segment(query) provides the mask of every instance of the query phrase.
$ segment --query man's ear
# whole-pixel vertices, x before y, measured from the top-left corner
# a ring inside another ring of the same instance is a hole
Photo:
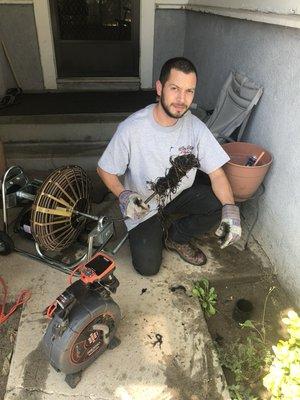
[[[162,84],[159,79],[158,81],[157,79],[156,84],[156,92],[159,97],[161,96],[162,88]]]

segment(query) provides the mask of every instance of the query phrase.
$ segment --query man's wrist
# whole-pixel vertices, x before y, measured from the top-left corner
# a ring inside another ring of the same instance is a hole
[[[120,195],[124,192],[129,191],[123,187],[121,187],[119,188],[114,191],[114,195],[115,194],[117,198],[120,198]]]

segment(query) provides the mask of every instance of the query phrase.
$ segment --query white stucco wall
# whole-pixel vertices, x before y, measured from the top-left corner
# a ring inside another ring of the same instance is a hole
[[[168,31],[168,35],[156,35],[155,41],[154,70],[158,70],[159,55],[169,54],[178,56],[183,55],[191,59],[197,67],[199,75],[198,89],[196,95],[196,102],[207,109],[213,109],[220,90],[230,70],[234,69],[245,73],[251,78],[264,86],[264,93],[257,107],[252,114],[243,139],[260,145],[270,151],[274,157],[273,165],[265,180],[266,191],[259,202],[259,219],[253,232],[255,237],[262,246],[272,263],[280,281],[294,300],[300,306],[300,215],[299,211],[300,193],[299,177],[300,173],[300,48],[300,30],[292,28],[213,15],[193,11],[158,9],[156,13],[156,32],[164,32],[169,21],[176,21]],[[173,41],[169,39],[178,36],[180,31],[184,32],[185,38],[184,46],[178,44],[178,40]],[[246,207],[246,214],[250,222],[253,215],[253,205],[250,201]],[[185,29],[182,25],[183,15],[186,12]]]
[[[42,72],[40,61],[40,54],[38,45],[36,28],[34,14],[34,10],[32,4],[4,4],[0,3],[0,27],[1,39],[5,45],[11,64],[20,86],[27,91],[41,91],[44,89]],[[17,85],[13,78],[7,58],[2,55],[0,62],[2,66],[2,72],[6,82],[13,87]],[[0,51],[2,52],[2,47]]]
[[[161,13],[160,11],[156,11],[155,18],[155,37],[154,46],[153,69],[153,88],[155,84],[155,82],[159,77],[161,68],[165,61],[171,58],[179,55],[183,55],[185,42],[186,18],[187,13],[183,10],[179,10],[174,13]]]
[[[188,12],[184,55],[194,61],[199,71],[199,88],[197,94],[197,102],[208,108],[213,108],[219,92],[230,69],[239,70],[264,86],[264,93],[248,125],[244,139],[261,145],[273,154],[274,160],[271,170],[265,180],[266,191],[260,201],[259,219],[254,231],[254,235],[269,257],[282,284],[292,296],[296,303],[300,306],[300,215],[299,211],[300,197],[300,114],[300,30],[296,29],[193,12]],[[251,212],[250,202],[247,210]]]

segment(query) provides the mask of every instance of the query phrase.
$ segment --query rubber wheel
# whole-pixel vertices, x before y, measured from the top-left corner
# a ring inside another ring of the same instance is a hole
[[[10,254],[12,251],[14,247],[12,239],[4,232],[0,232],[0,255],[4,256]]]
[[[73,319],[71,318],[70,324],[61,337],[52,341],[52,347],[50,351],[50,362],[55,369],[57,369],[66,374],[72,374],[84,370],[110,346],[102,344],[97,351],[90,356],[85,358],[84,357],[79,361],[74,360],[74,352],[76,349],[76,345],[84,335],[87,328],[92,322],[97,323],[97,320],[103,316],[111,320],[111,324],[108,341],[110,342],[113,338],[115,334],[117,326],[120,320],[120,310],[118,306],[114,301],[111,300],[107,302],[100,302],[92,314],[86,310],[80,307],[71,311],[75,314]],[[45,344],[49,349],[49,340],[53,337],[51,333],[53,328],[57,322],[55,317],[50,323],[44,337]]]

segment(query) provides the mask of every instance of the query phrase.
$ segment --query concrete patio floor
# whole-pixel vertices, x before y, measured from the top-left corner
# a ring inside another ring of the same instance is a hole
[[[182,261],[176,254],[165,251],[161,270],[159,274],[153,277],[143,277],[134,272],[131,262],[128,242],[124,245],[115,257],[117,266],[116,275],[121,284],[113,298],[119,305],[122,313],[122,319],[117,330],[117,337],[121,339],[120,346],[101,355],[83,374],[82,380],[75,389],[71,389],[64,380],[64,375],[55,371],[49,364],[41,348],[41,341],[47,326],[47,321],[41,313],[68,285],[66,275],[44,264],[27,258],[16,252],[0,259],[1,263],[0,275],[4,278],[9,288],[11,296],[25,288],[31,291],[32,297],[23,309],[9,375],[5,400],[60,400],[64,399],[119,400],[207,400],[230,399],[222,371],[214,352],[212,340],[209,334],[205,320],[197,300],[190,295],[193,282],[205,276],[211,279],[253,279],[260,272],[254,268],[247,269],[247,261],[256,256],[250,250],[242,251],[233,247],[219,252],[209,236],[199,243],[208,256],[208,263],[201,268],[190,265]],[[163,339],[161,347],[153,345],[159,332]],[[175,285],[183,285],[188,290],[170,290]],[[254,250],[259,253],[259,247]],[[261,260],[266,264],[268,260]]]

